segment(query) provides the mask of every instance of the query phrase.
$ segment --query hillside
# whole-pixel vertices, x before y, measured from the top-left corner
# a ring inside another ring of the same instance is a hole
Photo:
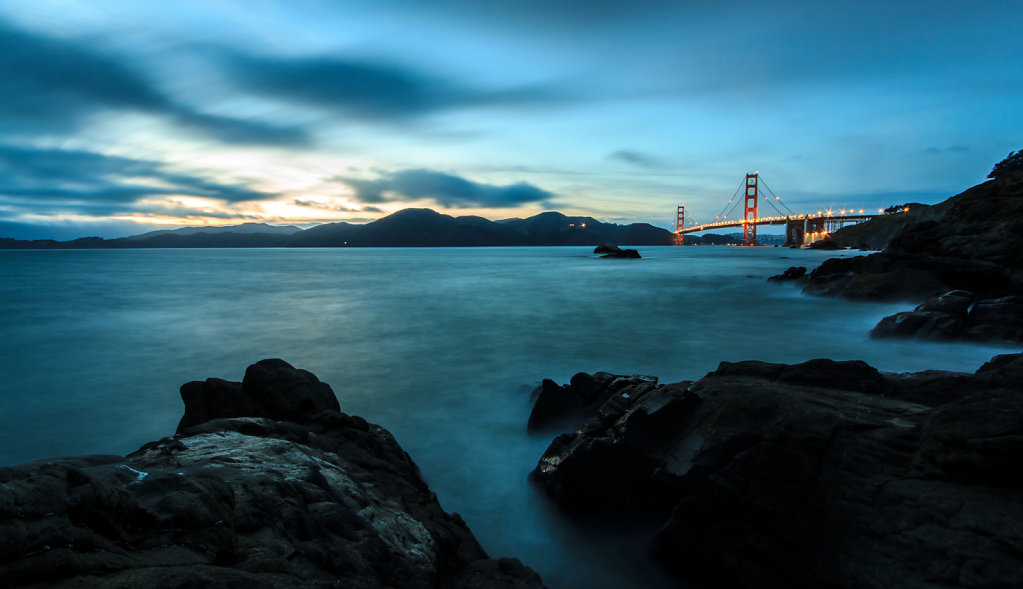
[[[870,256],[829,260],[811,273],[807,287],[809,293],[872,299],[922,299],[955,289],[967,290],[981,296],[1000,296],[1023,293],[1023,171],[1017,171],[977,185],[936,205],[910,213],[899,223],[878,219],[873,226],[864,223],[857,238],[868,244],[886,244],[884,251]],[[843,232],[836,232],[837,240]]]

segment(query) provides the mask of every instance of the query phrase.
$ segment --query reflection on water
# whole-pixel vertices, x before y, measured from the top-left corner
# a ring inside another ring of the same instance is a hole
[[[545,376],[564,383],[577,371],[657,374],[663,382],[703,376],[723,360],[801,361],[813,358],[862,359],[886,372],[936,368],[971,371],[1002,349],[989,346],[869,340],[865,333],[882,317],[909,305],[865,303],[802,296],[794,287],[767,284],[765,278],[793,265],[812,266],[835,253],[768,248],[690,247],[642,247],[643,260],[598,260],[585,248],[568,248],[0,251],[0,360],[4,376],[0,384],[0,465],[64,454],[130,452],[143,443],[172,433],[183,410],[176,390],[185,381],[215,376],[239,381],[246,366],[264,357],[279,357],[315,373],[338,393],[344,410],[388,427],[415,459],[447,510],[460,512],[491,554],[517,556],[538,570],[551,587],[618,587],[650,566],[631,530],[614,530],[618,543],[564,522],[524,480],[551,438],[525,435],[529,388]]]

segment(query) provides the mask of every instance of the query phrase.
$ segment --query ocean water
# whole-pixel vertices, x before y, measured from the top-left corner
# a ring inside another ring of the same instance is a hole
[[[795,264],[812,267],[828,257],[857,254],[768,248],[700,247],[641,247],[642,260],[599,260],[584,247],[521,248],[0,251],[0,465],[78,453],[129,453],[146,442],[172,434],[183,410],[177,388],[185,381],[217,377],[240,381],[247,364],[275,356],[311,371],[334,388],[344,410],[389,428],[417,463],[447,510],[460,512],[491,555],[518,557],[538,571],[551,588],[586,587],[661,586],[667,583],[646,555],[642,529],[585,528],[562,518],[525,479],[554,435],[526,435],[530,390],[546,377],[565,383],[576,371],[654,374],[664,382],[699,378],[725,360],[803,361],[814,358],[861,359],[886,372],[934,369],[973,371],[993,355],[1017,350],[993,346],[869,340],[866,333],[882,317],[911,306],[803,296],[794,286],[768,284],[765,279]]]

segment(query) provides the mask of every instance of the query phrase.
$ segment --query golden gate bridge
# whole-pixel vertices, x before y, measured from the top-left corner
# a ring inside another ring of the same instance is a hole
[[[831,209],[805,214],[796,213],[781,201],[759,176],[759,172],[748,174],[714,222],[699,224],[687,215],[684,204],[678,205],[674,236],[674,244],[684,246],[684,234],[720,228],[743,227],[743,246],[757,245],[757,227],[761,225],[785,225],[785,246],[802,246],[821,240],[837,229],[846,224],[869,220],[884,213],[880,208],[876,213],[867,213],[862,209],[841,209],[837,213]],[[778,214],[764,217],[759,216],[759,206],[762,199]],[[733,213],[738,213],[739,204],[743,204],[743,218],[729,219]],[[736,198],[740,191],[744,191],[744,197]]]

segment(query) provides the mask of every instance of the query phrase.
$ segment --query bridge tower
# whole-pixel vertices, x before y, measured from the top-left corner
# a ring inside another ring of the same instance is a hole
[[[745,208],[743,231],[743,245],[748,246],[757,245],[756,233],[757,229],[756,221],[758,218],[758,203],[759,199],[758,186],[758,171],[751,174],[746,173],[745,204]]]
[[[684,230],[685,222],[685,205],[678,205],[677,212],[676,230],[674,236],[674,245],[684,245],[684,236],[682,232]]]

